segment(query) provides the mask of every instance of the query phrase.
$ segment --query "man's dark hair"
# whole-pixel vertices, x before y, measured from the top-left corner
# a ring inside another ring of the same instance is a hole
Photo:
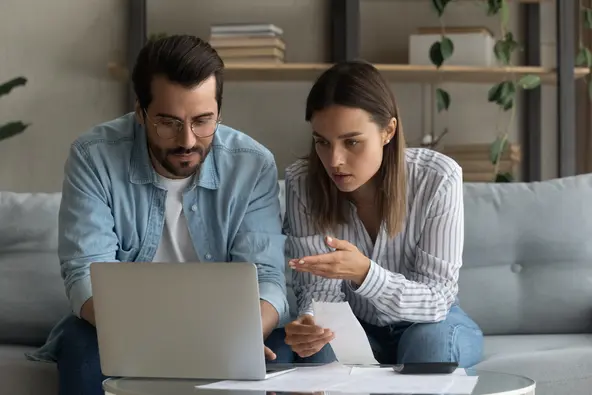
[[[189,35],[174,35],[163,38],[149,41],[141,50],[137,58],[132,75],[133,86],[141,108],[146,110],[152,100],[151,84],[154,76],[161,75],[172,81],[188,88],[194,87],[214,74],[216,81],[216,99],[219,112],[221,108],[223,88],[223,75],[224,63],[215,50],[205,41],[197,37]]]

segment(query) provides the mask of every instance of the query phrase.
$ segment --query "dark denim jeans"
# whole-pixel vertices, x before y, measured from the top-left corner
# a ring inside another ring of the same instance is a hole
[[[59,395],[104,395],[101,382],[107,378],[101,373],[96,330],[95,327],[83,320],[72,315],[65,324],[57,355],[57,365],[59,373]],[[294,354],[289,346],[285,344],[285,333],[283,329],[276,329],[267,339],[265,344],[276,353],[277,359],[267,363],[321,363],[336,360],[330,347],[325,347],[322,351],[311,357],[303,359]]]

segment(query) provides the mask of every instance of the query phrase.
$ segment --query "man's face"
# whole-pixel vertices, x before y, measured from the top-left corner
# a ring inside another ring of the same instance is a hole
[[[151,90],[153,99],[145,113],[138,107],[135,112],[140,123],[144,124],[147,135],[148,147],[152,163],[156,171],[161,175],[168,178],[185,178],[191,176],[197,172],[209,152],[217,124],[218,112],[216,97],[216,81],[213,75],[199,85],[192,88],[187,88],[170,81],[165,77],[157,76],[152,81]]]

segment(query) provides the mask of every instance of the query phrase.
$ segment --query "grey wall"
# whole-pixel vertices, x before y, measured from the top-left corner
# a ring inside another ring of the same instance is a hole
[[[50,2],[31,0],[2,0],[0,11],[0,81],[22,74],[30,79],[29,86],[16,90],[0,102],[0,121],[22,119],[33,123],[24,135],[0,142],[0,190],[35,191],[60,190],[63,164],[69,144],[76,136],[96,123],[116,117],[126,111],[125,84],[112,78],[107,71],[108,62],[125,60],[127,2],[119,0],[54,0]],[[189,33],[208,38],[210,24],[232,22],[271,22],[283,28],[287,47],[286,60],[292,62],[321,62],[327,60],[327,0],[148,0],[148,32]],[[223,110],[224,122],[249,134],[274,151],[281,175],[285,167],[308,149],[310,136],[308,126],[304,121],[304,103],[312,82],[227,82]],[[450,144],[492,141],[498,123],[503,122],[496,107],[486,101],[489,85],[447,84],[454,101],[448,114],[437,115],[430,111],[426,93],[430,89],[418,84],[392,84],[402,112],[405,133],[411,144],[416,144],[430,125],[433,116],[438,134],[445,126],[451,130],[446,141]],[[433,26],[439,23],[427,1],[362,0],[362,56],[371,62],[407,63],[407,37],[419,26]],[[543,88],[544,151],[543,156],[544,178],[555,177],[555,88]],[[468,1],[451,6],[446,15],[446,25],[486,26],[498,33],[498,18],[487,18],[482,9]],[[545,4],[542,13],[543,56],[546,64],[554,60],[553,4]],[[518,138],[519,116],[510,127],[512,141]],[[519,33],[515,6],[511,26]],[[38,13],[30,13],[32,6]]]

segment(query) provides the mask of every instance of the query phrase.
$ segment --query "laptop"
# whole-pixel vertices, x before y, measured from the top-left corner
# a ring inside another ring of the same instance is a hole
[[[118,377],[238,380],[262,380],[295,370],[285,366],[266,366],[256,266],[251,263],[226,262],[218,263],[141,263],[97,262],[90,266],[101,369],[104,375]]]

